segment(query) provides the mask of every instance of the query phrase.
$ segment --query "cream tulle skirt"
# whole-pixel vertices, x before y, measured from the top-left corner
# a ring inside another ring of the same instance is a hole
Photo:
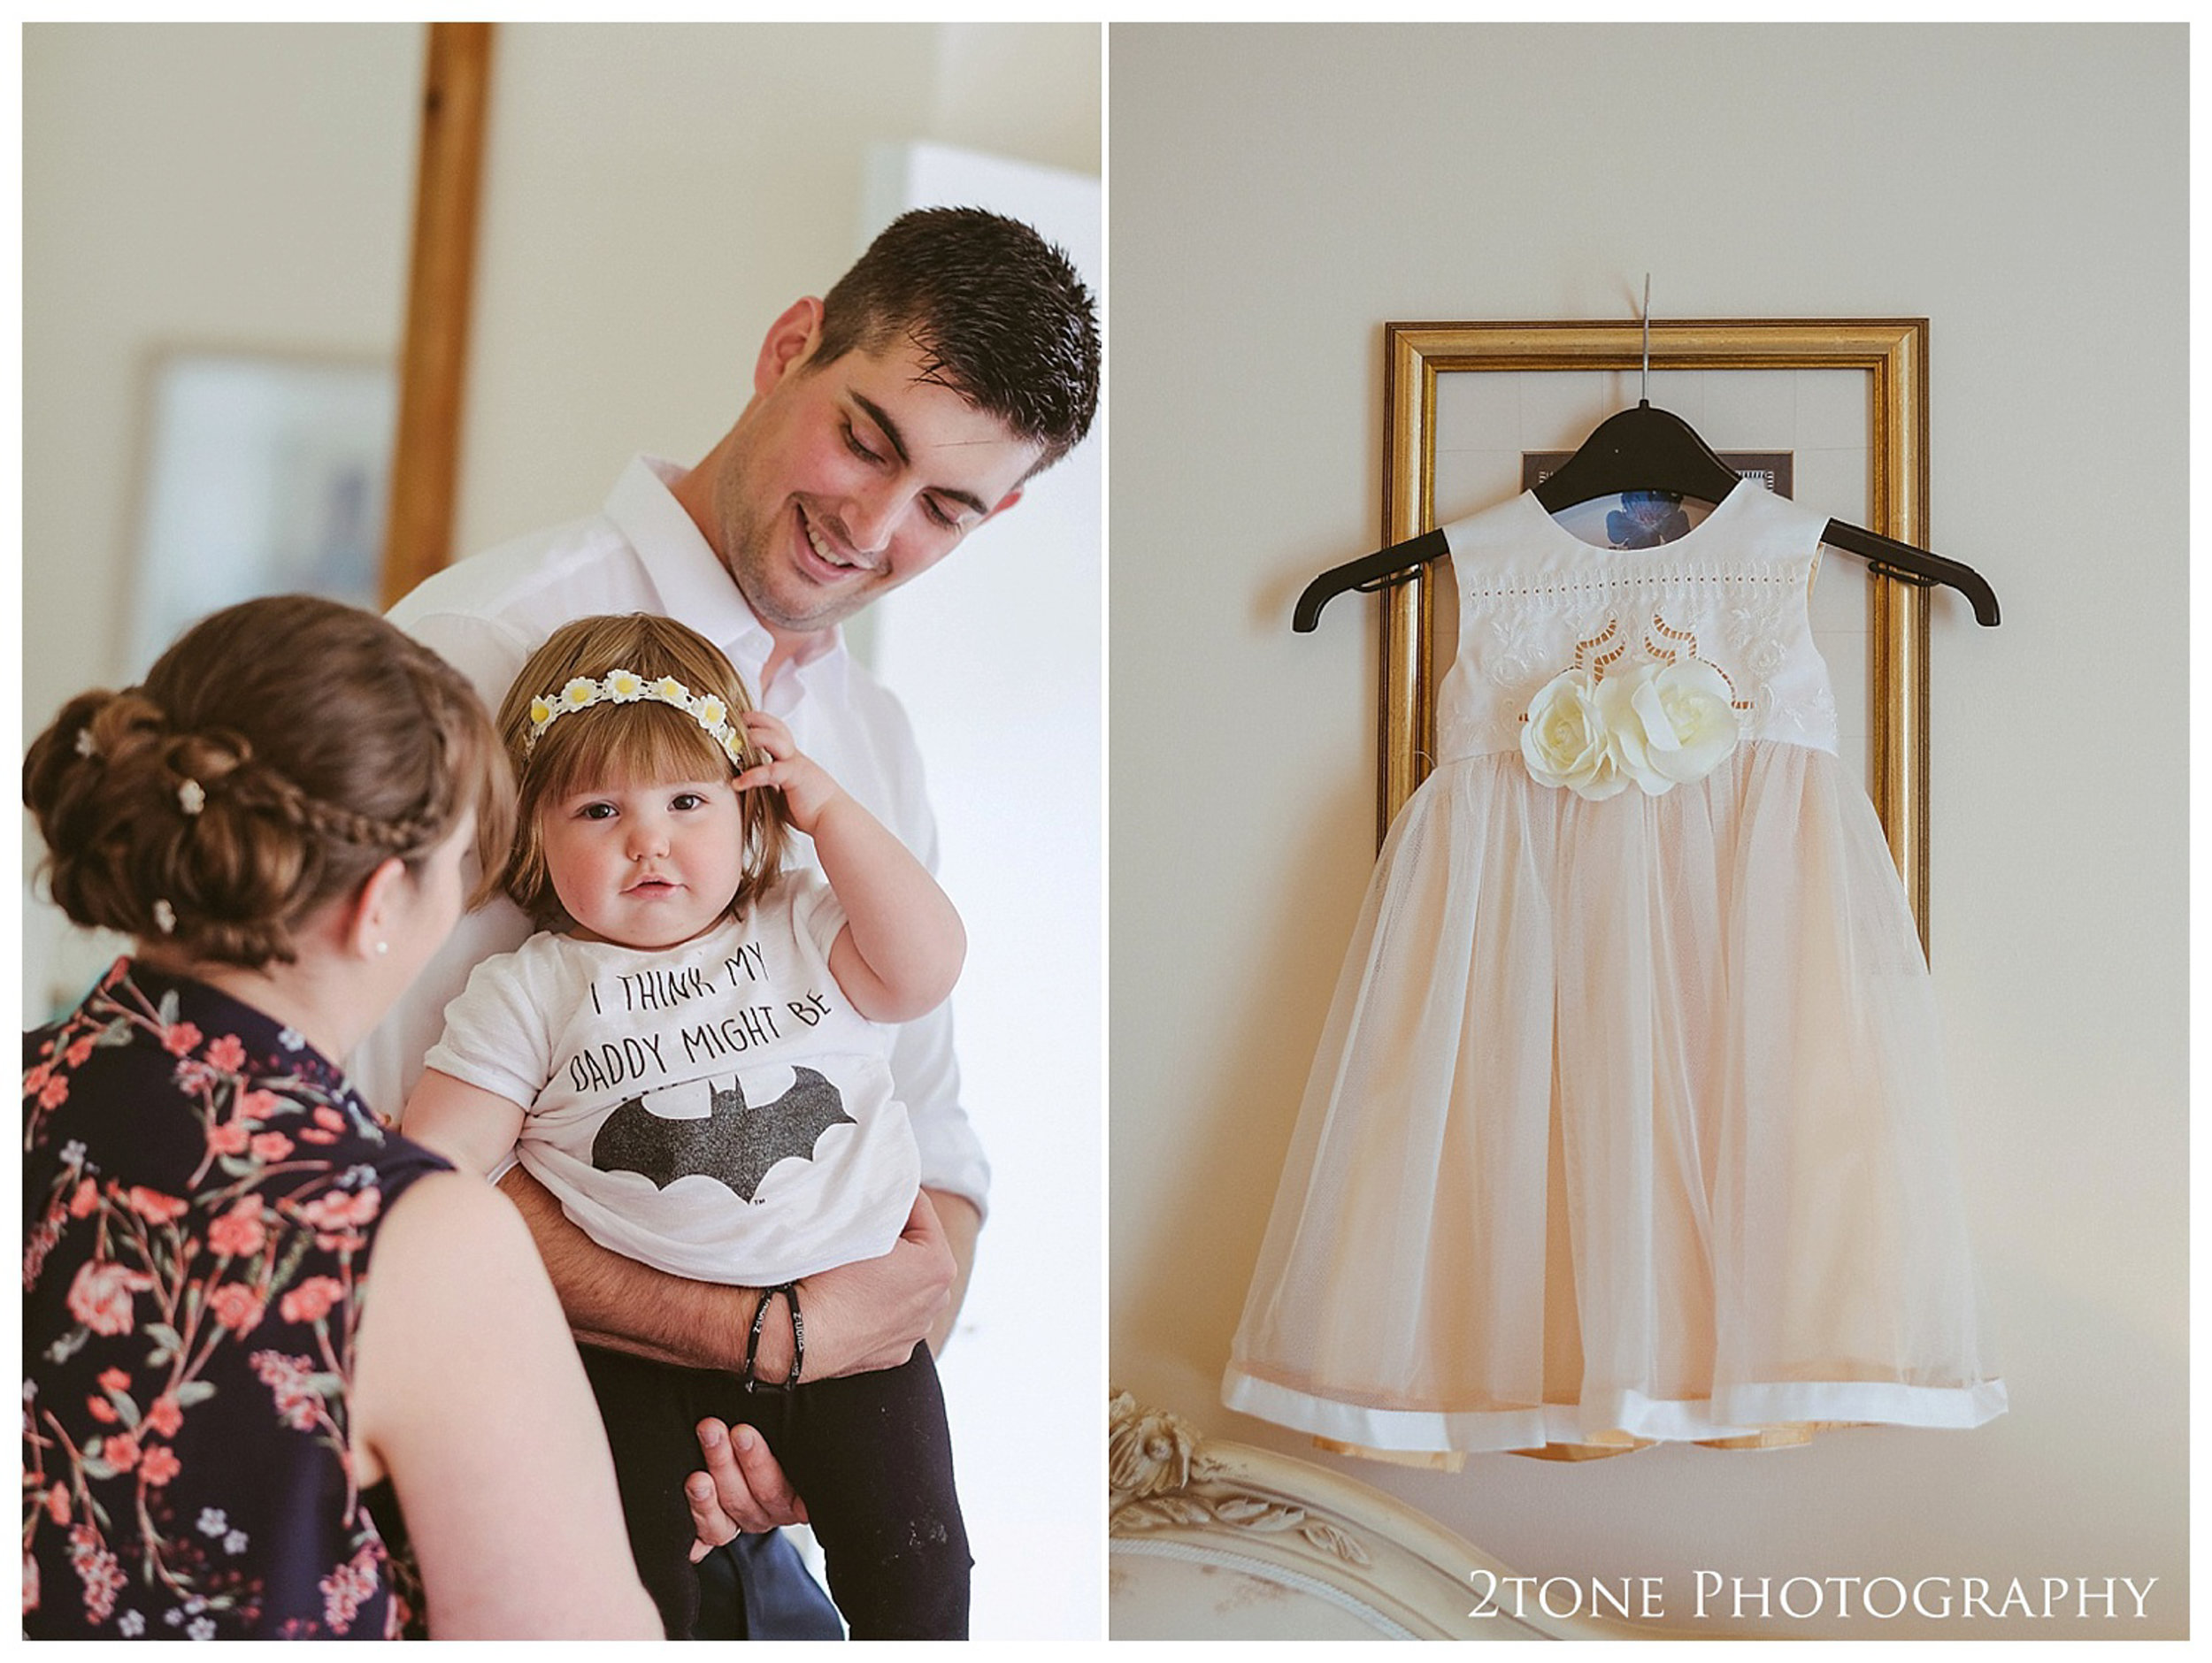
[[[1531,781],[1517,752],[1470,757],[1441,766],[1401,813],[1378,863],[1321,1042],[1223,1390],[1229,1406],[1333,1440],[1394,1451],[1518,1449],[1655,1439],[1728,1439],[1814,1422],[1971,1427],[2003,1411],[2004,1387],[1984,1365],[1930,981],[1907,904],[1871,807],[1829,754],[1782,742],[1747,742],[1710,777],[1651,800],[1634,789],[1597,803]]]

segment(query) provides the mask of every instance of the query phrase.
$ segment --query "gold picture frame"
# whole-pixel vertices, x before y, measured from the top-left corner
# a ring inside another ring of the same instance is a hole
[[[1925,547],[1928,492],[1927,319],[1653,320],[1648,326],[1649,367],[1658,370],[1850,370],[1868,372],[1869,530]],[[1438,380],[1445,375],[1507,372],[1634,371],[1645,363],[1645,324],[1544,321],[1387,324],[1382,543],[1385,547],[1434,528]],[[1870,790],[1926,949],[1928,935],[1929,605],[1926,589],[1870,573]],[[1379,701],[1379,838],[1426,773],[1432,752],[1435,626],[1433,588],[1424,568],[1382,595]]]

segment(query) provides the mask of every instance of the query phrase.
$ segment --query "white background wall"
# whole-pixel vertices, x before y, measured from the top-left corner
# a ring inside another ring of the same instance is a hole
[[[857,253],[872,146],[931,140],[1096,177],[1102,169],[1100,31],[1084,25],[598,26],[501,24],[495,41],[457,544],[462,552],[595,509],[635,451],[695,461],[738,414],[766,325],[795,297],[826,288]],[[173,341],[393,354],[401,328],[423,29],[404,27],[34,27],[25,48],[25,719],[38,724],[78,687],[125,678],[116,620],[127,592],[142,362]],[[974,1308],[1002,1311],[990,1361],[976,1332],[956,1337],[945,1362],[978,1574],[977,1634],[1028,1637],[1096,1633],[1102,1609],[1103,1516],[1093,1491],[1100,1364],[1095,1328],[1046,1344],[1019,1328],[1022,1301],[1051,1297],[1094,1312],[1100,1284],[1097,1100],[1053,1103],[1066,1136],[1026,1195],[986,1228]],[[1068,620],[1091,654],[1052,667],[1089,697],[1090,754],[1067,764],[1094,789],[1099,585],[1095,547],[1066,574]],[[1088,836],[1041,880],[1095,900],[1099,867],[1094,803]],[[1034,1121],[1035,1103],[970,1093],[987,1148],[995,1122]],[[1028,1043],[963,1015],[964,1053]],[[1094,981],[1067,992],[1094,1052],[1100,1022]],[[1035,1292],[1038,1267],[1057,1267],[1062,1281]],[[1019,511],[991,534],[1019,542]],[[1004,712],[979,699],[970,713],[988,724]],[[1088,1205],[1050,1205],[1068,1187]]]
[[[1767,1456],[1666,1448],[1580,1466],[1484,1455],[1455,1477],[1319,1457],[1411,1500],[1526,1575],[1663,1575],[1685,1612],[1697,1567],[1736,1575],[2157,1576],[2147,1621],[1929,1622],[1939,1635],[2178,1636],[2186,1630],[2185,1141],[2186,45],[2181,27],[1116,27],[1111,42],[1113,396],[1111,495],[1112,1366],[1118,1383],[1217,1434],[1308,1453],[1303,1438],[1220,1409],[1216,1393],[1317,1033],[1373,854],[1374,602],[1339,599],[1310,637],[1289,631],[1290,603],[1313,574],[1378,546],[1383,324],[1393,320],[1631,317],[1647,269],[1661,315],[1714,318],[1925,316],[1932,319],[1932,546],[1979,568],[2002,597],[2003,627],[1978,631],[1959,596],[1938,591],[1933,648],[1933,960],[1987,1305],[2014,1409],[1972,1434],[1863,1429]],[[1775,1622],[1776,1632],[1897,1636],[1911,1624]]]

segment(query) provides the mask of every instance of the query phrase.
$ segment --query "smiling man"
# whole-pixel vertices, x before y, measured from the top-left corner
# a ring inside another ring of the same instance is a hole
[[[714,640],[800,745],[933,869],[936,835],[911,731],[896,700],[845,651],[838,624],[946,557],[974,527],[1018,502],[1023,482],[1080,441],[1097,405],[1100,344],[1094,302],[1065,258],[1025,225],[975,209],[926,209],[902,215],[825,297],[799,299],[770,326],[754,366],[751,395],[728,433],[691,469],[638,457],[595,516],[492,549],[431,578],[397,605],[392,617],[467,673],[494,709],[529,655],[559,625],[586,615],[651,610],[680,618]],[[890,1255],[801,1282],[807,1380],[901,1363],[920,1337],[941,1345],[965,1286],[989,1169],[960,1105],[948,1011],[901,1030],[892,1066],[920,1148],[926,1199]],[[741,1368],[758,1299],[755,1291],[682,1281],[606,1252],[571,1224],[550,1197],[517,1168],[501,1181],[530,1223],[579,1339],[691,1368]],[[469,918],[385,1024],[351,1060],[351,1074],[373,1103],[389,1113],[404,1101],[471,967],[528,933],[523,916],[503,900]],[[708,1452],[735,1524],[756,1530],[798,1514],[772,1462],[721,1443]],[[773,1536],[742,1537],[750,1632],[761,1638],[821,1632],[781,1613],[795,1567],[758,1563]],[[757,1373],[772,1380],[787,1373],[795,1336],[780,1319],[761,1335]]]

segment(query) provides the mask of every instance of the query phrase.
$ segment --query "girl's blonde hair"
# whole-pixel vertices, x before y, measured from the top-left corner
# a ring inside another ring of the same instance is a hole
[[[553,700],[573,680],[600,681],[616,670],[629,671],[648,683],[672,678],[695,699],[712,694],[726,705],[730,729],[741,734],[741,714],[755,707],[742,679],[715,644],[689,627],[664,616],[636,614],[584,617],[559,629],[528,659],[502,703],[496,724],[519,785],[514,844],[501,880],[506,892],[541,929],[565,929],[572,923],[560,903],[546,864],[540,824],[544,808],[618,776],[638,780],[707,779],[739,771],[722,746],[688,711],[654,701],[604,701],[565,712],[541,729],[532,719],[533,702]],[[780,793],[763,790],[739,795],[744,850],[741,878],[729,911],[738,914],[780,874],[784,851],[786,825]],[[746,767],[767,760],[748,747]]]
[[[473,810],[483,871],[493,872],[510,842],[514,790],[488,713],[466,681],[436,655],[375,615],[316,596],[289,595],[251,600],[204,618],[164,653],[136,687],[78,694],[28,749],[23,793],[48,847],[44,869],[55,901],[76,923],[119,930],[199,960],[254,968],[296,960],[298,928],[319,908],[353,892],[389,857],[417,870]]]

